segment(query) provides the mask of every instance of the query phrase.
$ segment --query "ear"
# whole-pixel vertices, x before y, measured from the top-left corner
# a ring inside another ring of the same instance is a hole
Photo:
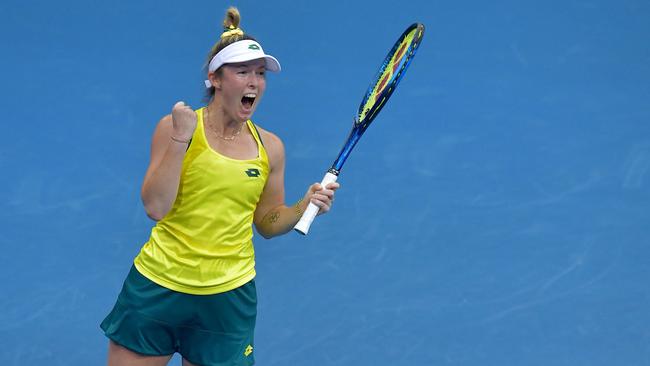
[[[215,72],[212,72],[208,73],[208,81],[209,79],[211,83],[214,88],[218,90],[221,90],[221,77]]]

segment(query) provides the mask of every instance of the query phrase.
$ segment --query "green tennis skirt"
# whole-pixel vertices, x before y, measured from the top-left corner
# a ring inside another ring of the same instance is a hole
[[[106,336],[115,342],[135,352],[145,355],[170,355],[177,352],[193,364],[215,366],[248,365],[254,364],[253,344],[257,307],[256,289],[254,280],[234,290],[212,295],[194,295],[177,292],[158,285],[139,273],[136,268],[132,267],[126,279],[113,309],[100,325]]]

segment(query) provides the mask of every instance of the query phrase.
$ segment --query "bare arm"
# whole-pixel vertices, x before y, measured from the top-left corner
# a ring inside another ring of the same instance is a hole
[[[189,107],[177,102],[171,114],[162,118],[156,128],[152,139],[150,163],[146,172],[141,191],[141,197],[148,216],[157,221],[163,218],[171,208],[178,192],[182,163],[188,144],[182,141],[189,141],[196,125],[196,115]],[[192,117],[194,125],[192,126]]]
[[[317,183],[311,185],[301,200],[292,206],[287,206],[284,201],[284,180],[285,156],[283,144],[278,137],[265,131],[260,130],[263,135],[271,167],[270,174],[254,215],[254,222],[258,232],[267,239],[289,232],[297,223],[310,201],[320,207],[319,213],[324,213],[330,210],[335,190],[339,187],[338,183],[329,184],[326,190]]]

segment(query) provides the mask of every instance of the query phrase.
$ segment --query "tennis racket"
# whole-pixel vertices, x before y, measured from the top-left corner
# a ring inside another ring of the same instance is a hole
[[[381,65],[377,74],[361,102],[350,133],[338,156],[321,181],[323,188],[328,184],[336,181],[345,162],[354,147],[376,116],[386,103],[400,81],[413,58],[421,42],[424,32],[424,24],[414,23],[406,29],[393,46]],[[293,229],[305,236],[308,232],[310,227],[319,210],[318,206],[311,203]]]

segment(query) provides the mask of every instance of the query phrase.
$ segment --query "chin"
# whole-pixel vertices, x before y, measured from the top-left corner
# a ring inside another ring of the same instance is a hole
[[[236,119],[237,121],[242,123],[245,122],[250,119],[252,115],[238,115]]]
[[[238,116],[238,119],[242,122],[244,122],[250,119],[251,119],[252,115],[254,114],[254,110],[251,110],[253,111],[242,113],[241,112]]]
[[[244,122],[251,118],[252,114],[253,113],[246,113],[239,111],[236,112],[231,114],[229,114],[230,119],[239,122]]]

